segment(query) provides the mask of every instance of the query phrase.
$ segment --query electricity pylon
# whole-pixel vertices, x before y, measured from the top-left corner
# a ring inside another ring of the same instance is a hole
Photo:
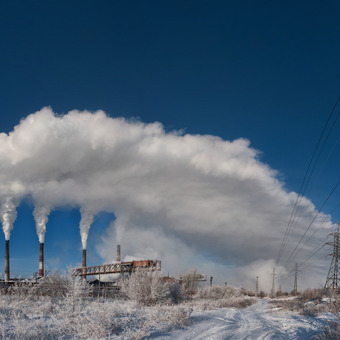
[[[273,298],[275,295],[275,278],[277,274],[275,273],[275,269],[274,267],[273,272],[271,275],[273,276],[272,287],[272,289],[271,294]]]
[[[333,242],[328,242],[325,244],[330,245],[333,247],[333,252],[328,256],[332,256],[332,259],[325,285],[325,288],[328,289],[339,290],[340,286],[339,271],[339,239],[339,229],[340,225],[338,220],[336,230],[335,232],[330,234],[333,238]]]
[[[296,295],[297,293],[297,283],[298,273],[299,269],[298,271],[298,267],[297,263],[295,264],[294,275],[295,273],[294,278],[294,286],[293,291]]]

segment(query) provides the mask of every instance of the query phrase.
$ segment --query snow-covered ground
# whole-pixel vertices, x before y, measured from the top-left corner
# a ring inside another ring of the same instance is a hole
[[[322,331],[328,320],[332,319],[331,314],[316,316],[318,317],[304,316],[287,311],[271,310],[268,306],[268,300],[260,300],[255,304],[245,309],[225,308],[201,312],[194,312],[191,317],[191,325],[183,329],[176,330],[171,333],[163,334],[155,332],[148,337],[151,339],[178,339],[213,340],[232,339],[236,340],[245,339],[310,339],[318,333]]]
[[[199,290],[195,296],[189,299],[177,296],[184,293],[175,289],[179,284],[172,286],[158,278],[144,274],[133,275],[128,281],[124,281],[119,292],[108,290],[105,294],[101,291],[94,290],[83,280],[77,277],[55,275],[35,286],[21,285],[0,289],[0,339],[41,340],[107,339],[116,340],[141,340],[151,339],[155,340],[188,339],[198,340],[249,339],[312,339],[317,335],[333,329],[334,336],[330,337],[330,333],[320,339],[339,339],[340,329],[336,315],[328,311],[333,310],[339,317],[340,305],[340,298],[327,298],[322,289],[307,290],[297,297],[284,297],[276,299],[261,299],[247,295],[252,293],[239,288],[231,287],[209,287]],[[338,323],[330,325],[331,320]]]

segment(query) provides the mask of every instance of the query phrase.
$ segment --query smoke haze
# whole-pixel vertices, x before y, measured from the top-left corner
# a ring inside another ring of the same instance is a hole
[[[227,276],[237,277],[244,282],[252,280],[255,272],[266,270],[270,273],[284,234],[297,194],[288,191],[277,177],[277,172],[260,161],[258,152],[250,146],[250,141],[242,138],[232,141],[227,141],[215,136],[183,134],[177,131],[167,133],[160,123],[146,124],[121,118],[109,118],[102,110],[95,113],[72,111],[64,115],[57,115],[48,107],[25,118],[8,134],[0,133],[0,185],[1,193],[11,193],[10,198],[3,197],[1,209],[3,228],[7,239],[16,216],[14,200],[30,196],[44,205],[34,210],[39,240],[43,240],[50,206],[54,209],[65,206],[77,208],[82,207],[80,228],[83,248],[86,248],[87,235],[95,212],[105,211],[114,213],[116,220],[110,225],[97,248],[98,252],[105,261],[113,261],[115,243],[121,243],[123,253],[139,258],[156,258],[163,261],[163,265],[172,273],[183,272],[193,265],[203,269],[214,268],[219,274],[221,281]],[[292,248],[316,213],[314,205],[307,198],[303,198],[300,211],[301,215],[288,245]],[[305,250],[310,250],[320,234],[327,234],[332,226],[329,216],[320,214],[318,219],[326,220]]]

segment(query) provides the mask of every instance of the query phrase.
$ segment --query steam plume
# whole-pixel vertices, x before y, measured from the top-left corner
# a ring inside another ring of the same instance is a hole
[[[184,134],[180,132],[166,132],[160,123],[147,124],[137,121],[109,117],[104,112],[72,111],[64,115],[57,115],[48,107],[25,118],[8,134],[0,133],[0,193],[8,196],[1,203],[1,217],[5,234],[8,240],[16,214],[17,197],[30,197],[35,202],[43,202],[44,209],[35,210],[40,217],[38,236],[43,240],[49,207],[82,207],[80,227],[83,248],[86,248],[88,232],[95,213],[102,211],[113,213],[116,219],[109,227],[96,249],[105,261],[112,260],[113,244],[121,243],[124,233],[124,249],[129,249],[129,255],[140,258],[157,258],[166,262],[170,272],[186,271],[192,264],[202,268],[211,260],[209,267],[219,264],[218,272],[222,273],[228,265],[228,277],[239,276],[251,281],[249,263],[259,271],[272,265],[282,241],[286,227],[297,197],[297,193],[289,192],[274,170],[259,160],[260,153],[252,147],[247,139],[241,138],[232,141],[224,140],[216,136]],[[299,213],[300,217],[287,244],[287,252],[292,251],[299,238],[316,213],[315,205],[305,197],[300,202]],[[319,227],[311,240],[300,254],[301,258],[329,233],[333,226],[330,217],[320,213],[315,224]],[[244,268],[241,273],[229,268]],[[191,263],[200,258],[200,263]],[[323,279],[325,274],[320,272]]]
[[[1,216],[2,226],[5,236],[6,241],[10,240],[10,235],[11,231],[13,228],[13,224],[16,219],[17,216],[16,205],[13,198],[11,197],[7,197],[2,200],[1,205]]]
[[[87,246],[87,242],[88,234],[89,230],[94,218],[94,213],[91,211],[81,208],[80,210],[81,214],[81,218],[79,227],[80,229],[81,238],[83,250],[85,250]]]
[[[50,214],[50,210],[49,207],[42,205],[36,205],[33,211],[33,215],[36,223],[36,227],[37,233],[39,240],[40,243],[44,243],[44,241],[46,230],[46,225],[48,221],[48,215]]]

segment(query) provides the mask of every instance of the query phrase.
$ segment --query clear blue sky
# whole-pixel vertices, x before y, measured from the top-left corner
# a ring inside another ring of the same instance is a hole
[[[168,130],[183,129],[190,134],[213,134],[229,141],[242,136],[250,140],[252,147],[262,152],[261,160],[279,172],[289,190],[298,191],[312,152],[330,111],[340,92],[340,3],[335,1],[112,1],[0,1],[0,81],[1,105],[0,117],[1,131],[8,133],[24,117],[48,105],[59,113],[65,113],[72,109],[103,110],[111,116],[137,117],[144,122],[160,121]],[[74,210],[52,212],[46,235],[46,258],[50,268],[63,268],[81,263],[81,246],[78,227],[80,215]],[[11,239],[12,272],[19,271],[27,275],[38,268],[30,261],[38,258],[38,243],[30,204],[24,202],[19,209]],[[338,179],[338,162],[335,156],[340,154],[337,146],[331,158],[310,190],[309,196],[318,208]],[[88,246],[88,262],[93,265],[101,261],[94,251],[96,239],[110,222],[112,216],[104,213],[97,217],[90,232]],[[339,135],[339,127],[335,128],[326,155]],[[0,237],[0,254],[4,252],[4,237]],[[0,269],[3,273],[4,263],[0,255]],[[340,218],[338,211],[333,220]],[[335,206],[336,200],[326,210]],[[53,263],[53,257],[60,258]]]

